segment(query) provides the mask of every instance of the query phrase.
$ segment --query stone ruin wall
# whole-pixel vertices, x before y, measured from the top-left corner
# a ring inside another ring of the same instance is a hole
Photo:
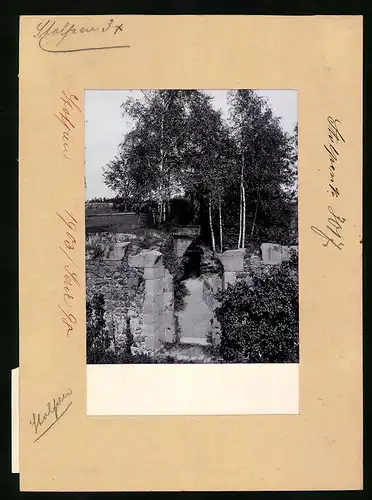
[[[130,256],[128,264],[131,269],[140,269],[144,271],[145,291],[145,295],[143,305],[143,335],[145,339],[145,347],[149,350],[155,350],[160,346],[162,342],[172,342],[174,339],[175,328],[174,309],[173,278],[167,269],[164,268],[162,254],[158,251],[154,250],[150,251],[143,250],[137,255]]]
[[[86,258],[86,291],[87,299],[91,300],[94,294],[103,294],[105,301],[105,318],[108,331],[111,337],[115,336],[116,347],[120,350],[124,348],[126,336],[126,322],[128,315],[130,319],[130,324],[135,343],[140,349],[145,347],[145,339],[143,335],[143,305],[145,294],[145,286],[144,273],[142,269],[130,268],[128,263],[130,243],[113,243],[100,239],[101,243],[94,242],[94,250],[88,250]]]
[[[153,352],[163,341],[173,342],[175,329],[174,312],[173,279],[168,270],[164,268],[161,253],[155,250],[142,252],[132,255],[131,241],[119,242],[110,235],[89,235],[86,241],[86,287],[87,299],[91,300],[94,294],[102,293],[105,299],[105,320],[110,335],[115,334],[116,347],[120,350],[124,348],[126,336],[126,320],[129,315],[131,329],[134,339],[132,351],[136,353]]]
[[[283,246],[278,244],[266,243],[262,243],[261,248],[261,252],[256,251],[248,252],[244,249],[240,249],[228,250],[218,255],[224,267],[223,287],[226,288],[229,283],[233,284],[238,280],[250,281],[252,274],[261,274],[272,266],[280,265],[282,262],[289,261],[293,253],[298,254],[298,246]]]
[[[222,278],[216,274],[209,274],[203,277],[203,290],[202,294],[203,300],[206,303],[210,310],[214,311],[220,304],[216,298],[217,293],[222,290],[223,286],[223,278]],[[212,344],[216,347],[220,342],[220,337],[221,327],[219,322],[214,314],[210,329]]]
[[[228,250],[218,256],[223,266],[224,271],[222,279],[217,274],[210,274],[203,277],[203,299],[210,309],[214,311],[220,304],[216,299],[216,295],[221,289],[225,290],[229,284],[233,284],[238,281],[243,281],[250,283],[253,275],[260,275],[273,266],[279,265],[283,262],[290,260],[292,253],[298,253],[298,246],[293,246],[289,247],[276,244],[266,243],[261,244],[261,252],[247,251],[247,249],[238,249]],[[216,345],[220,342],[220,324],[215,317],[211,326],[212,342]]]
[[[87,240],[87,247],[91,248],[87,251],[86,272],[87,298],[90,299],[94,293],[103,293],[107,309],[105,319],[110,332],[115,331],[117,346],[123,347],[125,340],[126,319],[129,314],[134,343],[133,352],[153,352],[164,342],[173,342],[175,337],[175,329],[173,277],[164,266],[162,254],[156,250],[143,250],[135,255],[131,254],[131,242],[118,242],[108,236],[106,240],[95,239],[91,235]],[[254,253],[247,255],[245,249],[228,250],[218,256],[222,263],[224,270],[222,279],[216,274],[209,274],[203,277],[203,299],[212,311],[219,305],[215,297],[218,291],[239,280],[249,281],[251,273],[262,273],[267,268],[290,259],[291,252],[297,252],[297,247],[285,247],[264,242],[261,246],[261,255]],[[212,338],[218,341],[220,326],[216,318],[211,326]],[[101,256],[94,255],[95,244],[102,247]]]

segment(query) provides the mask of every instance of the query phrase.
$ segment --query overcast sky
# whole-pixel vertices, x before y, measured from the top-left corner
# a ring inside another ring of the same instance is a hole
[[[128,119],[122,117],[121,105],[128,96],[144,98],[140,90],[86,90],[85,95],[85,158],[86,196],[87,200],[98,197],[111,197],[116,195],[103,183],[102,168],[115,157],[118,152],[118,147],[124,136],[130,129],[130,125]],[[292,134],[297,118],[297,90],[258,90],[258,94],[267,98],[275,116],[279,117],[284,130]],[[221,90],[212,90],[207,92],[214,97],[212,103],[216,109],[221,109],[226,118],[228,109],[227,102],[227,91]]]

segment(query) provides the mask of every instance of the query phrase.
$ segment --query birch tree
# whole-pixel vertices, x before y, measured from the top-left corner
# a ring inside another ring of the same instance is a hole
[[[244,248],[247,244],[247,234],[250,243],[255,236],[260,239],[268,237],[274,242],[288,225],[287,215],[290,205],[288,186],[293,184],[293,171],[290,166],[293,165],[293,140],[291,136],[283,131],[279,118],[275,117],[266,99],[262,98],[254,90],[235,90],[228,93],[230,109],[229,118],[230,129],[238,151],[240,166],[239,199],[239,223],[237,247]]]
[[[187,125],[187,143],[184,158],[185,172],[185,182],[188,190],[193,196],[206,201],[210,238],[213,252],[217,251],[214,223],[214,214],[218,209],[219,232],[219,246],[222,252],[223,240],[222,211],[223,200],[228,183],[229,175],[235,176],[233,169],[236,165],[232,160],[233,144],[229,136],[228,129],[224,124],[220,112],[215,110],[211,104],[211,98],[205,94],[199,92],[190,102],[190,113]]]
[[[188,91],[165,90],[145,91],[142,99],[128,99],[122,106],[124,119],[130,120],[132,128],[125,136],[119,147],[120,152],[115,161],[108,164],[104,170],[104,176],[106,184],[117,192],[124,189],[124,185],[130,181],[131,185],[142,199],[156,200],[158,205],[157,222],[165,222],[169,208],[169,200],[172,194],[179,186],[179,174],[177,170],[181,162],[180,157],[185,137],[185,114],[184,103],[188,96]]]

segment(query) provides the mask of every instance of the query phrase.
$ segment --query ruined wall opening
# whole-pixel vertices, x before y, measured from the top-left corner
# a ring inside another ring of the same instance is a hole
[[[184,254],[181,261],[182,271],[182,280],[186,280],[192,278],[199,278],[201,274],[201,263],[203,254],[203,250],[199,239],[195,239],[189,246]]]

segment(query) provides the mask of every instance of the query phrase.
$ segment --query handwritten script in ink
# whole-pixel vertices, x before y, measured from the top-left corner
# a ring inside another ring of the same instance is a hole
[[[346,219],[335,214],[333,208],[330,206],[328,206],[328,211],[330,216],[327,220],[328,223],[325,227],[324,231],[312,225],[311,228],[316,234],[322,238],[323,242],[323,246],[327,247],[329,243],[341,251],[344,244],[342,241],[342,229],[344,222],[345,224]]]
[[[36,28],[36,32],[33,36],[38,41],[38,45],[41,50],[51,53],[65,53],[114,49],[130,48],[130,45],[121,43],[113,45],[104,44],[108,34],[115,35],[121,41],[119,34],[123,34],[123,24],[116,23],[112,17],[106,23],[85,25],[69,22],[57,22],[49,19],[38,24]],[[90,44],[91,36],[92,32],[101,36],[97,45],[97,36],[95,36],[95,41],[93,45]]]
[[[75,236],[78,223],[73,214],[66,210],[61,214],[56,211],[56,214],[65,228],[65,234],[63,242],[59,247],[64,256],[67,261],[63,269],[63,284],[62,301],[58,306],[61,312],[61,320],[64,326],[67,336],[70,337],[70,332],[74,331],[74,327],[77,323],[77,319],[74,313],[74,300],[77,288],[81,286],[76,271],[79,267],[75,261],[75,253],[77,242]]]
[[[329,162],[329,184],[330,192],[333,197],[338,197],[340,193],[338,189],[335,184],[335,175],[336,167],[335,165],[339,158],[339,153],[338,144],[341,140],[345,144],[345,140],[341,133],[339,129],[341,121],[330,116],[329,115],[327,119],[328,125],[328,137],[329,141],[324,146],[328,154]]]
[[[46,411],[39,413],[33,413],[30,423],[34,430],[34,437],[35,435],[34,443],[38,441],[43,436],[57,423],[70,407],[72,403],[71,399],[72,391],[70,388],[64,393],[63,393],[47,403]]]
[[[82,113],[82,110],[79,105],[79,100],[77,96],[73,94],[67,95],[65,91],[63,90],[60,97],[62,101],[62,106],[60,111],[54,116],[63,124],[62,143],[62,149],[63,155],[65,159],[71,160],[71,157],[69,155],[69,142],[71,137],[71,133],[75,128],[73,113],[76,112]]]
[[[338,143],[345,143],[346,142],[340,131],[341,120],[328,116],[327,120],[328,136],[328,143],[324,145],[324,147],[328,154],[328,187],[327,192],[330,193],[333,198],[338,198],[340,194],[338,187],[335,185],[336,173],[336,164],[339,160],[340,154]],[[347,219],[339,215],[330,204],[328,207],[327,221],[323,227],[319,228],[315,226],[311,226],[311,230],[321,238],[322,246],[326,247],[329,245],[341,251],[344,246],[342,228]]]

